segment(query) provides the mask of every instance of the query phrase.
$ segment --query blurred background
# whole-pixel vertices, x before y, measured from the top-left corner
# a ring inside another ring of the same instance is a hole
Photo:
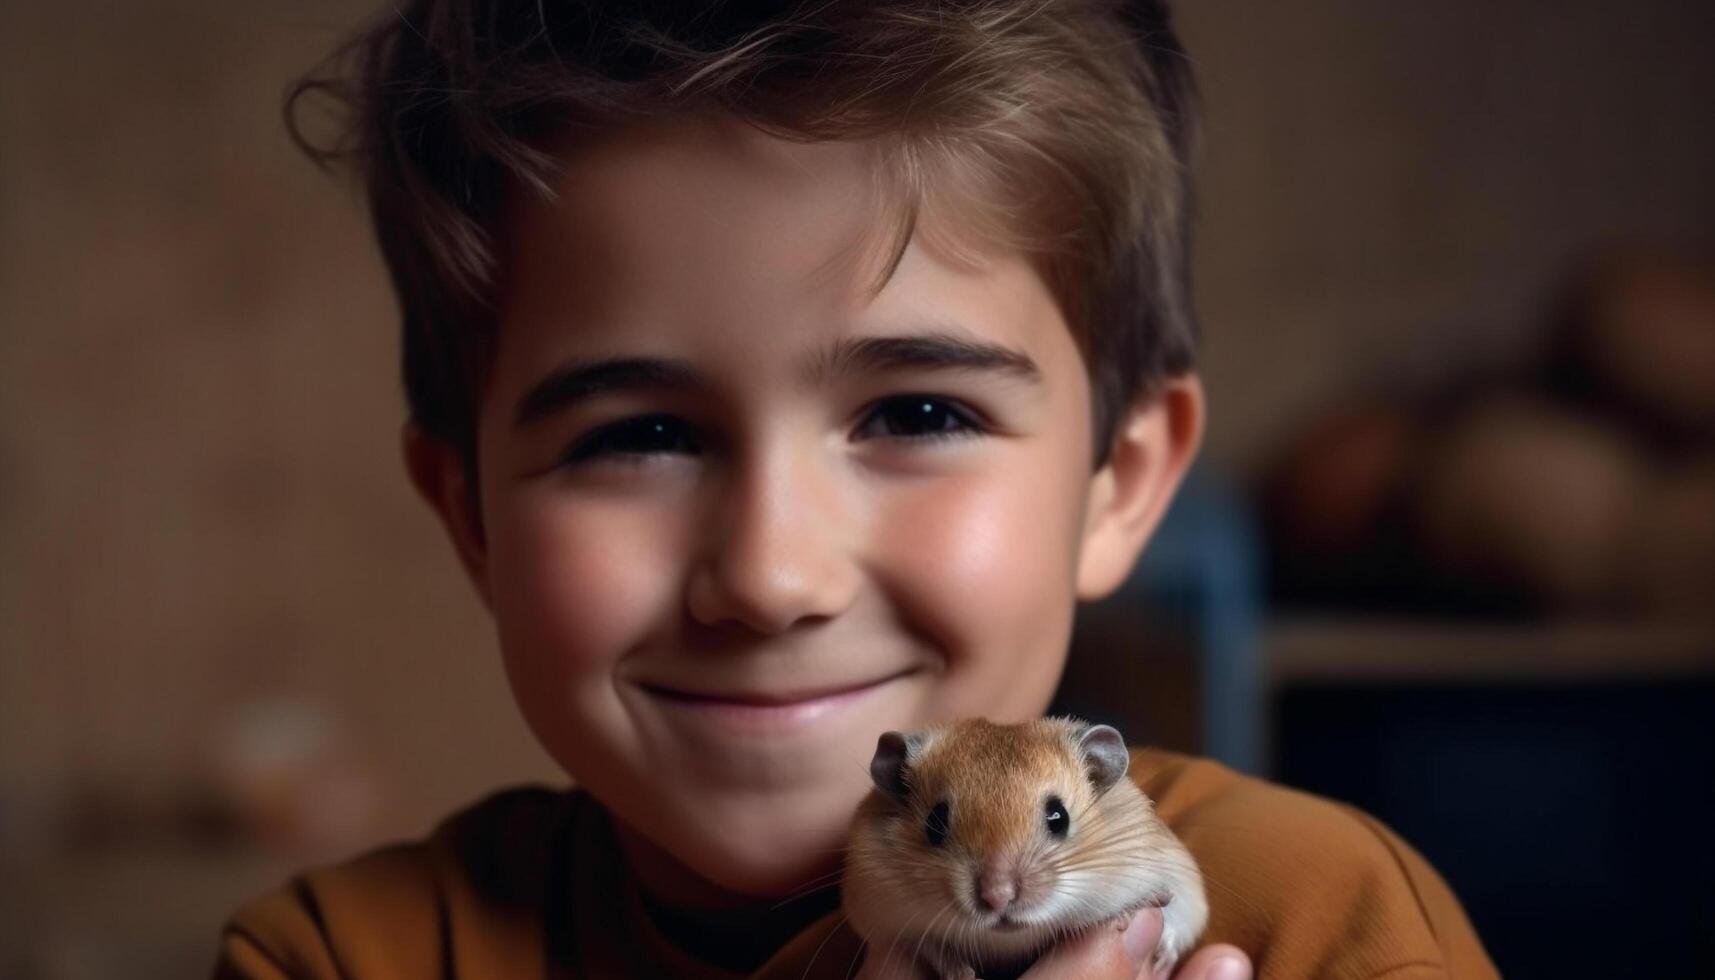
[[[1132,584],[1083,618],[1061,705],[1126,724],[1128,733],[1356,803],[1398,828],[1448,876],[1508,976],[1715,976],[1715,861],[1706,824],[1715,784],[1715,240],[1715,12],[1695,0],[1537,3],[1181,0],[1179,20],[1205,92],[1207,121],[1197,259],[1212,426],[1206,458]],[[296,155],[279,120],[281,90],[374,9],[362,1],[181,0],[87,8],[0,0],[0,977],[28,980],[204,975],[225,915],[296,868],[413,835],[494,786],[561,779],[514,712],[483,612],[399,463],[395,312],[357,195]]]

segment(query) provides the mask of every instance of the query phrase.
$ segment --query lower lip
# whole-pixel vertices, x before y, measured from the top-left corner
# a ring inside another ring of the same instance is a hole
[[[650,695],[659,703],[669,706],[681,715],[742,734],[776,734],[806,728],[841,715],[882,688],[900,679],[904,675],[896,675],[865,686],[802,701],[779,704],[762,704],[680,696],[649,689]]]

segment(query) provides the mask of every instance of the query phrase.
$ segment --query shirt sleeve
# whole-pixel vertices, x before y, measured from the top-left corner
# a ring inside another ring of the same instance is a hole
[[[420,980],[443,977],[523,978],[543,976],[542,916],[547,843],[567,810],[568,794],[529,787],[497,793],[442,822],[428,838],[385,846],[330,866],[309,869],[243,906],[223,928],[213,974],[214,980]]]
[[[1213,762],[1142,751],[1135,756],[1140,783],[1200,863],[1211,907],[1211,921],[1204,942],[1231,942],[1252,956],[1256,980],[1315,977],[1330,980],[1428,980],[1451,977],[1474,980],[1498,977],[1462,908],[1447,885],[1426,861],[1382,823],[1350,807],[1244,776]]]
[[[223,935],[213,975],[214,980],[289,980],[291,975],[285,972],[279,963],[242,933],[230,931]]]
[[[316,920],[312,907],[300,899],[301,883],[296,882],[250,903],[229,921],[222,932],[212,980],[344,980],[325,935]]]
[[[1400,970],[1420,969],[1418,973],[1402,972],[1382,974],[1390,980],[1396,977],[1436,976],[1486,978],[1499,976],[1453,891],[1425,859],[1381,822],[1353,808],[1344,808],[1353,820],[1367,828],[1379,840],[1399,869],[1413,901],[1407,905],[1407,915],[1421,916],[1425,929],[1437,952],[1441,972],[1422,972],[1422,968],[1408,964]]]
[[[442,899],[425,846],[414,844],[384,848],[336,866],[308,870],[239,909],[222,931],[214,974],[215,980],[396,980],[443,976],[442,941],[445,929]]]

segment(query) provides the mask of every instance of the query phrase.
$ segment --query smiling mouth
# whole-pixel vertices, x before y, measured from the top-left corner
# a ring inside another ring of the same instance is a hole
[[[646,691],[666,699],[692,705],[748,707],[765,709],[793,707],[862,693],[913,673],[916,669],[910,668],[875,679],[820,688],[810,688],[780,692],[704,692],[683,690],[650,683],[639,684]]]
[[[880,690],[917,671],[914,667],[870,680],[820,687],[770,691],[715,691],[687,690],[650,683],[639,683],[638,687],[682,722],[692,724],[699,733],[717,731],[748,737],[811,731],[844,715]]]

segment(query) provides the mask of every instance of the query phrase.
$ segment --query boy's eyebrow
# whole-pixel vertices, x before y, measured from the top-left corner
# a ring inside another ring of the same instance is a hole
[[[1040,380],[1041,372],[1034,361],[1022,352],[997,344],[951,332],[933,331],[906,335],[853,338],[837,343],[816,366],[813,373],[818,380],[858,371],[880,372],[892,370],[961,370],[998,372],[1033,382]]]
[[[840,341],[815,362],[812,373],[819,382],[846,373],[909,370],[961,370],[998,372],[1033,382],[1040,380],[1040,370],[1030,356],[1010,348],[950,332],[936,331],[897,336],[862,337]],[[651,357],[626,357],[595,360],[574,359],[560,365],[539,381],[517,402],[513,427],[522,428],[580,401],[607,392],[648,388],[688,389],[703,385],[703,376],[686,360]]]
[[[692,388],[702,383],[702,375],[684,360],[648,357],[628,357],[588,361],[575,359],[562,364],[539,381],[519,400],[515,413],[514,428],[521,428],[557,412],[578,401],[606,392],[647,388]]]

